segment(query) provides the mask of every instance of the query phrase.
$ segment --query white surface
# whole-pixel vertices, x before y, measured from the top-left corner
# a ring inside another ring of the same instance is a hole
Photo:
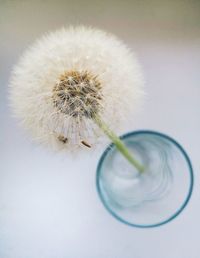
[[[20,12],[18,7],[16,18],[11,21],[10,26],[8,19],[13,10],[7,12],[8,17],[1,33],[3,40],[1,51],[1,57],[0,116],[1,120],[0,147],[0,257],[5,258],[131,258],[189,258],[198,258],[200,254],[199,235],[200,219],[200,210],[199,206],[200,190],[199,186],[200,178],[199,172],[200,162],[199,156],[200,136],[200,106],[199,102],[200,92],[199,80],[200,51],[197,39],[189,40],[177,40],[168,42],[161,40],[134,44],[144,70],[148,96],[143,112],[127,130],[134,129],[154,129],[168,134],[180,142],[187,151],[192,160],[195,176],[195,188],[190,202],[182,214],[170,223],[157,228],[147,229],[139,229],[126,226],[114,219],[105,209],[98,198],[95,186],[95,171],[100,153],[96,153],[73,159],[63,155],[55,155],[31,143],[23,131],[12,117],[8,108],[7,95],[7,87],[10,69],[22,50],[26,47],[27,43],[23,43],[23,37],[17,37],[18,33],[23,35],[22,29],[26,26],[23,22],[21,27],[15,28],[15,33],[11,30],[15,23],[15,19],[19,23]],[[131,36],[127,30],[127,40],[131,46]],[[32,40],[35,36],[29,36],[27,42]],[[33,32],[36,36],[41,33]],[[8,41],[9,35],[13,39]],[[52,26],[47,26],[44,31]],[[30,22],[27,17],[26,22]],[[61,25],[63,20],[59,20]]]

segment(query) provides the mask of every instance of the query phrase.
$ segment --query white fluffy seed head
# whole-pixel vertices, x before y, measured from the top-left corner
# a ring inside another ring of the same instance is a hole
[[[11,77],[10,88],[10,96],[11,104],[15,114],[20,120],[24,127],[31,131],[33,138],[39,142],[48,145],[57,149],[70,149],[74,146],[81,146],[85,148],[93,146],[102,140],[103,134],[93,120],[94,115],[98,115],[109,127],[117,132],[133,119],[133,115],[143,94],[143,80],[137,60],[131,51],[118,39],[114,36],[103,31],[82,26],[76,27],[65,28],[58,30],[43,37],[31,46],[24,54],[14,69]]]

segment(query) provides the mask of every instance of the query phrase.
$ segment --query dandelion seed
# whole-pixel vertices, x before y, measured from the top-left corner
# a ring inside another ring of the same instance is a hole
[[[84,141],[81,141],[81,143],[85,146],[89,148],[91,148],[91,145]]]
[[[62,135],[60,135],[59,134],[58,139],[65,144],[66,142],[67,144],[68,139]]]

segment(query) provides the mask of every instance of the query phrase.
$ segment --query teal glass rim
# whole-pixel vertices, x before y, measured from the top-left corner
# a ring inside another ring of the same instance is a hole
[[[101,156],[97,166],[96,173],[96,186],[98,194],[104,206],[108,211],[111,215],[119,221],[125,224],[133,227],[142,228],[151,228],[160,226],[165,224],[171,221],[177,217],[184,209],[187,205],[192,195],[194,183],[194,179],[193,168],[189,157],[183,147],[175,140],[169,136],[165,134],[156,131],[148,130],[137,130],[139,131],[135,131],[127,133],[119,137],[123,140],[129,137],[137,135],[144,134],[156,135],[164,138],[174,144],[180,151],[183,155],[187,163],[189,171],[190,179],[190,183],[188,192],[186,197],[184,201],[178,210],[172,215],[167,219],[161,222],[153,224],[148,225],[143,225],[131,223],[125,220],[124,220],[120,217],[114,212],[110,208],[103,197],[101,192],[99,180],[102,165],[104,161],[104,160],[110,151],[114,148],[115,148],[113,143],[110,144],[105,150]]]

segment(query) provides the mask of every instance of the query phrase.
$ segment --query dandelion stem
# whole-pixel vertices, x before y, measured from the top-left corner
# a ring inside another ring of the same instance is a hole
[[[101,117],[95,116],[94,120],[96,123],[108,137],[115,145],[116,147],[127,160],[140,172],[143,172],[144,170],[144,166],[137,161],[133,156],[125,145],[119,137],[112,131],[110,129],[100,118]]]

